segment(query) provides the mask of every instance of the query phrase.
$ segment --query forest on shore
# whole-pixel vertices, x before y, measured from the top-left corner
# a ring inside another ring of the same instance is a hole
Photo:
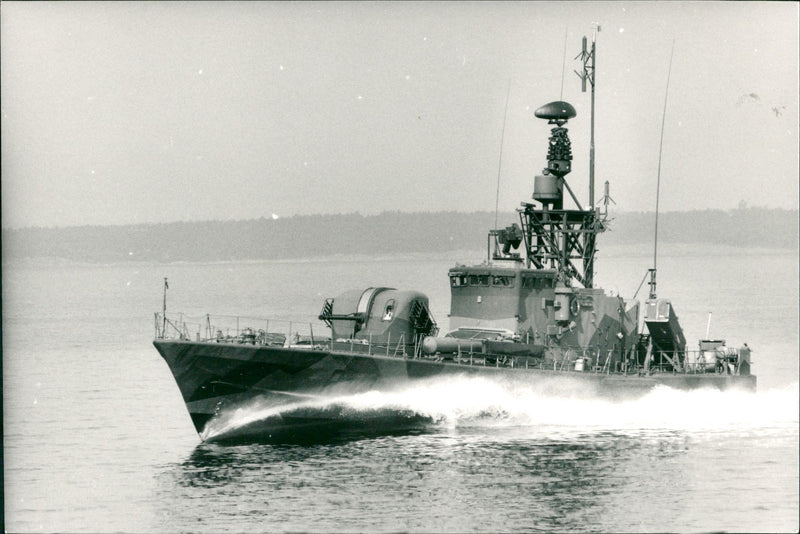
[[[299,216],[228,221],[202,221],[106,226],[2,229],[3,259],[38,258],[55,258],[87,262],[153,261],[221,261],[306,258],[339,255],[377,255],[485,249],[488,229],[494,226],[495,213],[491,212],[437,212],[429,213],[386,212],[376,215],[344,214]],[[798,210],[740,207],[732,210],[702,210],[659,214],[659,242],[756,248],[798,249]],[[603,245],[630,245],[652,243],[655,217],[652,212],[625,212],[610,214],[609,231],[600,238]],[[515,212],[501,212],[498,218],[500,228],[520,220]]]

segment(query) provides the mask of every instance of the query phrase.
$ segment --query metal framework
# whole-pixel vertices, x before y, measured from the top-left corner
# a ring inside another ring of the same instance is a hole
[[[594,210],[549,210],[545,204],[540,210],[531,204],[526,204],[524,209],[520,211],[520,219],[523,226],[527,255],[527,266],[539,269],[556,269],[565,280],[574,279],[587,288],[593,287],[593,271],[595,251],[596,234],[603,229],[603,225]]]

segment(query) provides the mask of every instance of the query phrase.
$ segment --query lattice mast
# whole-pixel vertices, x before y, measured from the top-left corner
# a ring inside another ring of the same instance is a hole
[[[568,131],[564,126],[568,120],[576,116],[575,108],[567,102],[559,101],[549,103],[535,111],[535,117],[547,120],[552,126],[547,157],[547,166],[540,175],[535,176],[533,199],[541,203],[541,208],[531,203],[523,203],[523,208],[519,210],[526,247],[526,263],[528,268],[553,269],[558,271],[560,279],[568,286],[577,281],[584,287],[593,287],[594,263],[596,234],[605,230],[604,219],[594,208],[594,110],[596,38],[597,25],[592,39],[591,50],[587,50],[587,38],[583,37],[583,50],[577,57],[583,61],[583,72],[578,73],[585,92],[587,80],[591,85],[591,126],[589,180],[589,203],[587,209],[583,207],[565,179],[571,168],[572,154]],[[577,209],[564,209],[564,191],[565,187]]]

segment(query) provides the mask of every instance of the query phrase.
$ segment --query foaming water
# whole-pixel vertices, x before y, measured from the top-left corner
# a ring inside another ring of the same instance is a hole
[[[205,440],[214,440],[237,436],[245,430],[250,435],[260,430],[274,428],[293,420],[311,421],[308,425],[356,426],[366,428],[383,423],[425,423],[428,427],[449,429],[514,427],[531,438],[545,434],[602,431],[670,430],[705,431],[747,430],[781,428],[798,423],[798,384],[757,393],[708,389],[683,391],[660,386],[639,398],[619,401],[604,398],[568,397],[542,393],[533,388],[481,378],[449,377],[421,381],[402,390],[369,392],[331,397],[302,400],[276,407],[258,399],[247,404],[221,413],[207,425],[201,437]]]

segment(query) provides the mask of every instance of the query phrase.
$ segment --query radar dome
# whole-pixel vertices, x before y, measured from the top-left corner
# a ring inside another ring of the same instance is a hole
[[[563,101],[556,101],[547,104],[539,108],[535,112],[535,116],[539,118],[558,121],[565,121],[576,116],[576,109],[570,104]]]

